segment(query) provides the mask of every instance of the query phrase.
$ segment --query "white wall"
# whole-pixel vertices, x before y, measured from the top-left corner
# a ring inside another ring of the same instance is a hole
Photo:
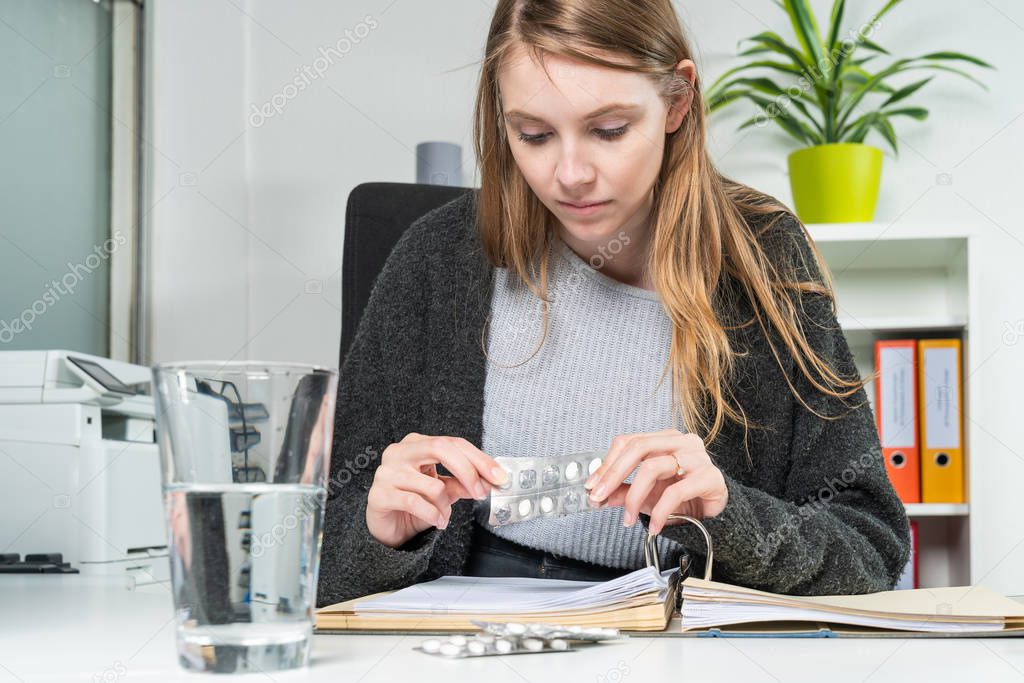
[[[446,140],[463,144],[466,184],[476,184],[470,137],[473,88],[493,1],[309,0],[301,5],[251,0],[156,0],[149,4],[153,29],[150,98],[155,189],[152,330],[152,361],[188,358],[258,358],[338,364],[340,261],[345,203],[351,188],[365,181],[413,182],[415,174],[414,145],[423,140]],[[1010,593],[1024,593],[1024,516],[1010,512],[1024,480],[1024,420],[1020,419],[1020,388],[1024,383],[1024,343],[1003,332],[1023,323],[1024,192],[1018,187],[1020,158],[1024,158],[1023,6],[1006,0],[966,5],[952,0],[898,6],[882,24],[876,40],[902,57],[942,49],[966,51],[997,64],[999,71],[982,73],[989,93],[949,74],[936,78],[914,102],[931,109],[928,122],[899,121],[901,156],[887,154],[876,221],[969,221],[981,228],[983,315],[978,328],[983,362],[968,370],[984,397],[970,427],[983,435],[974,457],[992,458],[991,479],[980,484],[991,496],[971,503],[975,521],[994,537],[974,579]],[[780,11],[768,0],[676,2],[696,47],[705,83],[732,63],[737,40],[763,30],[791,31]],[[733,132],[748,113],[735,109],[715,118],[711,133],[714,155],[724,173],[790,202],[785,163],[791,142],[773,128]],[[323,75],[286,102],[282,112],[262,121],[249,114],[278,94],[325,50],[351,38]],[[849,25],[865,20],[882,1],[850,3]],[[823,22],[830,2],[814,2]],[[181,185],[182,174],[194,173],[195,185]],[[939,184],[938,175],[949,174],[952,184]]]

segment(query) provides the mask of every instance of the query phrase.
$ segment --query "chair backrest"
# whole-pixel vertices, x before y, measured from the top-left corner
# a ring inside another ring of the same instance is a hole
[[[471,188],[409,183],[370,182],[357,185],[348,196],[343,246],[341,281],[341,309],[342,313],[339,367],[343,363],[354,336],[374,283],[390,253],[400,237],[416,219],[467,192],[472,192]]]

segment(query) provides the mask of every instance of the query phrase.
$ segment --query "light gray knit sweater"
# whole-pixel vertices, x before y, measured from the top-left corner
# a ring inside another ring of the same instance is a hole
[[[542,302],[508,269],[495,267],[483,412],[483,451],[491,456],[542,457],[574,452],[607,450],[614,435],[679,427],[672,413],[670,381],[658,382],[671,345],[671,324],[655,292],[623,283],[591,267],[559,238],[554,241],[548,287],[550,300],[547,336],[533,357],[542,334]],[[623,507],[593,509],[554,519],[539,519],[489,528],[491,532],[519,544],[602,565],[631,569],[644,566],[643,543],[646,533],[641,524],[623,527]],[[680,546],[666,539],[659,545],[663,566],[670,566]],[[476,523],[487,525],[489,501],[476,501]]]
[[[447,528],[432,527],[395,549],[379,543],[368,531],[365,518],[367,497],[382,450],[411,432],[460,436],[481,447],[487,365],[480,339],[492,300],[493,269],[484,256],[475,227],[477,191],[472,190],[418,219],[398,241],[377,279],[352,343],[341,364],[328,497],[324,522],[317,605],[323,605],[464,572],[474,529],[473,500],[455,501]],[[906,511],[886,475],[874,418],[863,389],[845,401],[818,392],[801,373],[776,332],[756,325],[736,326],[752,317],[751,303],[725,269],[717,307],[736,357],[735,372],[726,389],[753,427],[748,432],[731,420],[705,447],[725,477],[729,501],[720,515],[702,520],[714,540],[714,578],[726,582],[779,593],[811,595],[864,593],[892,589],[910,554],[910,537]],[[821,280],[803,229],[790,214],[753,218],[750,227],[776,267],[802,280]],[[843,375],[856,376],[857,368],[830,301],[820,294],[802,293],[798,315],[809,344]],[[703,537],[694,525],[667,526],[660,536],[678,543],[692,555],[691,571],[700,576],[706,562]],[[639,520],[646,530],[650,519],[642,513]],[[791,383],[807,405],[792,395]]]

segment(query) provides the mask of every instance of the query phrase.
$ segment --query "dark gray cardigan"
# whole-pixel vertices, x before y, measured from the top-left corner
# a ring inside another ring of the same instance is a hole
[[[483,256],[474,224],[476,192],[459,197],[419,219],[401,237],[377,279],[351,347],[341,367],[329,490],[324,527],[317,606],[324,605],[464,571],[473,525],[472,500],[456,501],[446,530],[431,527],[397,549],[382,545],[369,534],[365,520],[366,498],[383,448],[410,433],[461,436],[480,448],[485,370],[480,334],[490,307],[493,269]],[[772,355],[764,334],[756,324],[727,333],[739,355],[732,392],[755,427],[747,431],[748,460],[742,426],[729,422],[706,449],[725,476],[730,498],[723,513],[703,520],[715,543],[713,579],[788,594],[853,594],[892,589],[908,558],[911,546],[906,513],[885,472],[874,420],[863,389],[845,403],[814,391],[772,330],[784,371]],[[812,346],[847,376],[858,372],[829,302],[821,295],[802,296],[804,330]],[[805,277],[820,278],[801,227],[787,215],[759,238],[777,266],[793,265]],[[682,544],[693,557],[693,571],[702,576],[705,545],[696,526],[685,524],[666,527],[661,534]],[[724,319],[747,320],[752,312],[748,301],[727,277]],[[783,371],[815,412],[842,417],[829,421],[812,414],[794,398]]]

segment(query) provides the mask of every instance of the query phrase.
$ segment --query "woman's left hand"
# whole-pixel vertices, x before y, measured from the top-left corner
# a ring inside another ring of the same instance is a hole
[[[649,532],[657,535],[666,524],[677,524],[682,520],[667,520],[669,513],[684,514],[698,519],[717,516],[724,510],[728,500],[728,493],[723,473],[711,461],[699,436],[672,429],[657,432],[639,433],[616,436],[601,465],[588,479],[584,486],[591,490],[590,499],[595,502],[604,501],[603,505],[624,505],[624,524],[631,527],[637,520],[640,512],[650,515]],[[630,484],[622,482],[639,464],[639,470]],[[681,466],[684,473],[680,476],[677,472]]]

